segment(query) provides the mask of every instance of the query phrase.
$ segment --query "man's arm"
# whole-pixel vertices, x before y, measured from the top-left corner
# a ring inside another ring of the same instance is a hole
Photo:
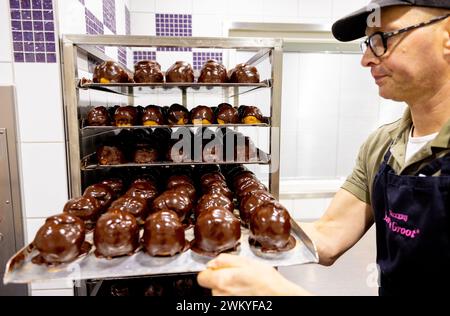
[[[362,237],[373,224],[373,215],[371,206],[360,200],[352,194],[344,189],[340,189],[335,196],[325,214],[317,221],[310,223],[302,223],[301,226],[316,245],[320,261],[319,263],[323,265],[331,265],[345,252],[361,239]]]
[[[240,295],[244,296],[265,295],[309,295],[307,291],[286,279],[272,267],[264,263],[238,256],[222,254],[217,258],[209,262],[206,270],[197,275],[199,284],[212,290],[213,295]],[[333,199],[330,206],[322,218],[313,223],[301,225],[313,241],[318,249],[321,264],[330,265],[343,253],[357,242],[372,225],[373,219],[370,206],[363,202],[347,191],[341,189]]]

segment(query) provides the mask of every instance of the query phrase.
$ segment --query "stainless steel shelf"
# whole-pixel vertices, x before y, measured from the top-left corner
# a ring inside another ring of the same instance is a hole
[[[83,85],[79,79],[77,87],[81,89],[91,89],[106,92],[114,93],[129,96],[135,96],[153,94],[157,93],[164,94],[170,94],[182,92],[191,93],[216,94],[226,91],[233,97],[237,95],[241,95],[258,89],[269,88],[272,86],[272,80],[268,79],[258,83],[109,83],[105,84],[101,83],[83,83]]]

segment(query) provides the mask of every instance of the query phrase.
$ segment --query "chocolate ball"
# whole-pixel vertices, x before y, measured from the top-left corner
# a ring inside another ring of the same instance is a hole
[[[193,124],[197,125],[206,124],[211,124],[215,123],[215,119],[214,114],[210,107],[199,105],[191,110],[190,115],[190,120]]]
[[[189,63],[182,61],[178,61],[170,67],[166,72],[165,78],[167,83],[190,83],[194,82],[194,72],[192,67]]]
[[[38,231],[33,242],[40,255],[46,263],[54,264],[65,263],[72,261],[78,257],[82,252],[82,248],[85,238],[85,227],[83,221],[77,217],[69,214],[60,214],[47,218],[43,226]]]
[[[257,190],[249,194],[244,196],[241,201],[239,210],[241,221],[244,225],[248,225],[250,220],[251,216],[257,207],[267,202],[274,200],[274,197],[268,192],[264,190]]]
[[[168,178],[166,188],[169,189],[170,189],[175,186],[182,184],[189,184],[193,185],[194,183],[191,177],[190,177],[186,175],[173,175]]]
[[[200,72],[200,77],[199,75],[198,82],[201,83],[224,83],[228,82],[228,77],[226,68],[215,60],[209,59],[203,66]]]
[[[251,181],[245,183],[242,185],[240,190],[236,191],[236,195],[239,201],[241,201],[246,195],[251,194],[255,191],[257,190],[261,190],[268,191],[267,187],[265,185],[258,181],[253,181],[249,180]]]
[[[98,162],[101,165],[117,165],[125,163],[125,160],[124,155],[120,149],[114,146],[100,146],[96,151]]]
[[[134,216],[127,212],[118,210],[114,210],[103,214],[98,220],[94,232],[95,256],[102,257],[111,258],[120,256],[133,254],[139,244],[139,228],[136,220]]]
[[[176,212],[182,222],[191,210],[192,210],[193,204],[191,200],[188,195],[179,191],[173,190],[169,190],[164,192],[153,201],[152,207],[151,211],[152,213],[164,210],[171,210]]]
[[[235,83],[259,83],[260,81],[260,77],[257,69],[253,66],[248,65],[244,63],[240,64],[239,64],[229,72],[229,78],[230,82]]]
[[[139,147],[134,153],[133,158],[133,162],[136,163],[141,164],[145,164],[154,163],[159,161],[160,154],[158,150],[154,148],[149,145],[142,145],[144,146],[139,146]]]
[[[218,208],[223,208],[227,210],[232,213],[233,213],[234,209],[234,205],[232,201],[225,196],[221,194],[216,194],[210,193],[208,194],[204,194],[199,200],[197,204],[197,205],[195,214],[198,218],[201,213],[212,209]]]
[[[229,211],[224,208],[217,207],[200,213],[200,214],[194,227],[194,234],[195,238],[193,244],[193,250],[210,256],[218,255],[219,253],[234,249],[237,247],[241,236],[240,221]]]
[[[233,193],[226,185],[225,183],[219,182],[212,182],[209,187],[203,191],[206,194],[218,194],[226,196],[230,201],[233,201],[234,194]]]
[[[170,187],[170,189],[168,186],[168,190],[173,190],[179,192],[188,196],[193,203],[194,203],[197,201],[197,197],[196,190],[193,184],[187,183],[180,183],[182,184],[175,185]]]
[[[254,173],[248,170],[244,170],[246,171],[242,171],[237,174],[234,175],[232,179],[232,182],[234,190],[238,190],[240,188],[241,184],[248,181],[249,180],[257,180],[257,179]]]
[[[137,197],[123,196],[113,202],[109,208],[108,211],[118,210],[127,212],[131,214],[135,217],[138,222],[142,222],[146,219],[148,212],[148,207],[147,200]]]
[[[142,115],[142,124],[145,126],[152,126],[163,125],[166,123],[165,120],[163,113],[162,108],[156,105],[149,105],[145,107],[145,108]]]
[[[164,77],[159,63],[155,61],[151,60],[144,60],[136,63],[134,66],[135,71],[134,76],[134,81],[137,83],[160,83],[164,82]]]
[[[245,124],[259,124],[264,122],[264,117],[261,111],[258,107],[254,106],[244,106],[241,113],[241,122]]]
[[[203,174],[200,178],[200,184],[202,188],[202,190],[206,191],[212,183],[220,182],[226,185],[225,178],[222,173],[218,172],[208,172],[210,173]]]
[[[138,110],[135,107],[131,106],[124,106],[116,109],[114,116],[115,125],[119,127],[130,127],[136,125],[137,125],[138,114]]]
[[[238,110],[227,103],[223,103],[219,104],[216,111],[217,123],[220,124],[235,124],[239,123],[239,119]]]
[[[99,204],[99,203],[94,197],[88,196],[82,196],[71,199],[66,203],[64,207],[63,212],[73,216],[75,216],[85,221],[95,221],[101,213],[102,209]]]
[[[183,251],[185,246],[185,233],[184,228],[179,218],[175,212],[168,210],[166,211],[160,211],[150,215],[145,222],[143,240],[143,244],[148,254],[152,256],[172,256]]]
[[[257,207],[250,217],[250,238],[256,241],[261,247],[263,251],[272,250],[280,250],[286,247],[289,243],[291,228],[289,212],[278,202],[274,201],[269,201]]]
[[[114,192],[110,189],[110,187],[104,184],[95,184],[86,188],[83,194],[83,196],[87,197],[91,197],[96,199],[102,211],[106,210],[111,204],[114,196]]]
[[[137,197],[143,199],[144,199],[149,203],[150,203],[156,198],[159,193],[158,187],[157,186],[154,182],[150,181],[135,181],[130,187],[128,190],[125,194],[125,195],[133,197]]]
[[[124,187],[123,181],[120,179],[106,179],[102,181],[101,180],[101,184],[105,184],[106,185],[114,192],[114,196],[117,197],[121,195],[123,191]]]
[[[99,106],[92,109],[88,112],[87,119],[87,125],[90,126],[109,126],[110,124],[109,114],[107,109],[103,106]]]
[[[188,110],[183,106],[175,103],[176,104],[172,104],[168,110],[168,114],[167,119],[170,125],[184,125],[189,123],[190,114]]]
[[[95,67],[93,77],[93,83],[126,83],[133,82],[128,74],[118,63],[111,61],[105,61]]]

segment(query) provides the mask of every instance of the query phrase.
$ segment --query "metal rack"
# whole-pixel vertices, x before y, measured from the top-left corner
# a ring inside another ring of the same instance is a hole
[[[248,163],[269,164],[269,190],[277,199],[279,195],[279,163],[281,115],[282,59],[282,41],[276,39],[254,38],[213,38],[195,37],[183,38],[138,36],[94,35],[65,35],[62,40],[64,103],[67,155],[70,193],[71,198],[82,194],[82,173],[86,168],[86,160],[82,155],[82,141],[84,137],[91,137],[101,133],[113,132],[118,127],[103,127],[97,128],[80,126],[79,96],[80,90],[87,89],[97,90],[127,96],[132,104],[136,95],[158,93],[180,94],[181,103],[186,106],[188,92],[197,93],[214,93],[221,90],[231,100],[234,105],[239,105],[239,96],[260,89],[270,89],[270,115],[268,124],[258,124],[252,126],[270,128],[269,152],[263,161],[248,162]],[[201,83],[177,84],[170,83],[158,84],[107,84],[81,83],[79,76],[79,57],[89,58],[99,61],[111,59],[95,47],[98,46],[139,47],[184,47],[222,49],[231,49],[254,52],[253,56],[246,62],[251,65],[257,65],[264,60],[269,59],[271,67],[271,77],[257,84],[205,84]],[[210,125],[201,127],[239,127],[243,124],[228,124],[226,125]],[[228,162],[211,162],[215,164],[220,164]]]

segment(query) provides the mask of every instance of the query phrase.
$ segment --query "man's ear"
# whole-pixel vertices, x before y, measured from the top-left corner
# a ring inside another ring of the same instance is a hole
[[[450,19],[448,19],[445,21],[445,25],[443,29],[443,53],[445,58],[450,61]]]

